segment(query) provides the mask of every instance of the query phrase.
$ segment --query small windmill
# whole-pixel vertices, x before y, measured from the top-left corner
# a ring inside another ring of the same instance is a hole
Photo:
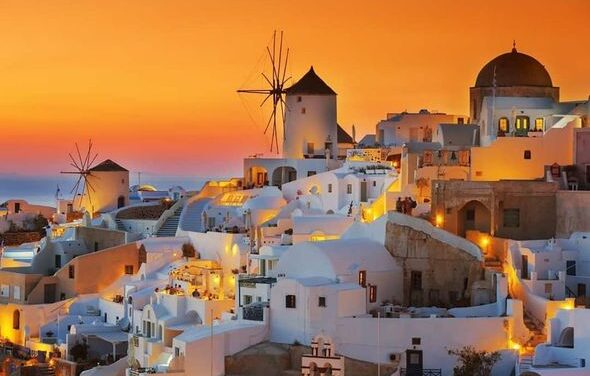
[[[81,184],[82,186],[82,191],[80,201],[80,207],[82,204],[82,199],[87,195],[90,205],[92,206],[91,192],[95,191],[88,178],[91,174],[90,168],[98,156],[97,152],[91,160],[93,143],[89,139],[87,151],[83,157],[77,143],[75,143],[77,159],[70,153],[68,153],[71,161],[70,164],[76,171],[61,171],[62,174],[74,174],[79,176],[71,191],[73,194],[72,204],[74,204]]]
[[[266,125],[264,132],[265,135],[272,126],[271,144],[270,151],[279,154],[279,147],[277,123],[282,123],[283,141],[285,136],[284,129],[286,103],[284,98],[285,92],[285,85],[292,77],[286,77],[286,73],[289,55],[288,47],[283,55],[283,31],[280,31],[280,38],[277,42],[277,31],[275,30],[273,34],[271,46],[265,47],[271,64],[272,70],[270,79],[268,73],[260,72],[268,88],[256,89],[243,89],[237,90],[238,93],[259,94],[265,96],[260,105],[261,108],[268,100],[272,98],[272,110]]]

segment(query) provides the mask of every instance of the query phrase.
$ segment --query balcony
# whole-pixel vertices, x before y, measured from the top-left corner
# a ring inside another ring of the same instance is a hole
[[[400,372],[400,376],[442,376],[442,372],[441,369],[426,369],[412,370],[404,368],[402,368]]]

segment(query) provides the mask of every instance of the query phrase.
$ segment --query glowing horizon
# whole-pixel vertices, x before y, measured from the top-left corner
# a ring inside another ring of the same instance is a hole
[[[510,50],[515,38],[518,50],[534,57],[547,67],[555,86],[561,87],[561,101],[589,98],[590,78],[586,64],[590,51],[579,42],[590,32],[590,3],[584,0],[557,2],[547,0],[477,4],[464,0],[445,3],[426,0],[412,3],[385,1],[363,3],[362,7],[337,1],[249,2],[232,1],[221,4],[199,4],[189,0],[166,2],[131,0],[122,3],[112,0],[76,2],[58,0],[47,3],[8,1],[0,4],[0,30],[4,38],[0,52],[0,120],[3,142],[0,148],[0,174],[54,175],[68,166],[67,153],[73,150],[74,141],[83,144],[92,138],[100,155],[98,160],[112,159],[130,170],[173,175],[223,176],[240,175],[243,156],[269,151],[268,137],[263,136],[262,114],[252,113],[259,97],[244,105],[236,92],[255,71],[274,29],[284,30],[287,44],[291,50],[290,71],[296,81],[312,64],[318,73],[338,94],[338,121],[348,132],[355,123],[359,140],[365,133],[374,133],[375,124],[389,112],[427,108],[453,114],[468,114],[468,90],[480,69],[492,58]]]

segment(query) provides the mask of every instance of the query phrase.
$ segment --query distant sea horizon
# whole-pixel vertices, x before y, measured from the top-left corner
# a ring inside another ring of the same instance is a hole
[[[22,199],[27,201],[32,204],[44,205],[56,207],[56,192],[58,185],[60,189],[60,198],[65,199],[71,198],[74,194],[70,192],[78,177],[57,175],[58,176],[40,176],[9,174],[0,174],[0,204],[8,200],[15,199]],[[142,173],[141,178],[141,184],[150,184],[154,186],[159,190],[166,190],[173,186],[180,186],[189,191],[199,191],[208,180],[224,179],[217,177],[206,177],[150,174]],[[130,186],[138,184],[138,175],[132,173],[130,176]]]

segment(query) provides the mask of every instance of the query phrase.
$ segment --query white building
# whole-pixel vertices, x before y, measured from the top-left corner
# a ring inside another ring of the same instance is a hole
[[[88,186],[84,193],[77,196],[74,200],[73,209],[77,211],[84,209],[94,215],[94,213],[105,213],[120,208],[129,204],[129,171],[113,161],[108,159],[90,168],[87,176]]]

